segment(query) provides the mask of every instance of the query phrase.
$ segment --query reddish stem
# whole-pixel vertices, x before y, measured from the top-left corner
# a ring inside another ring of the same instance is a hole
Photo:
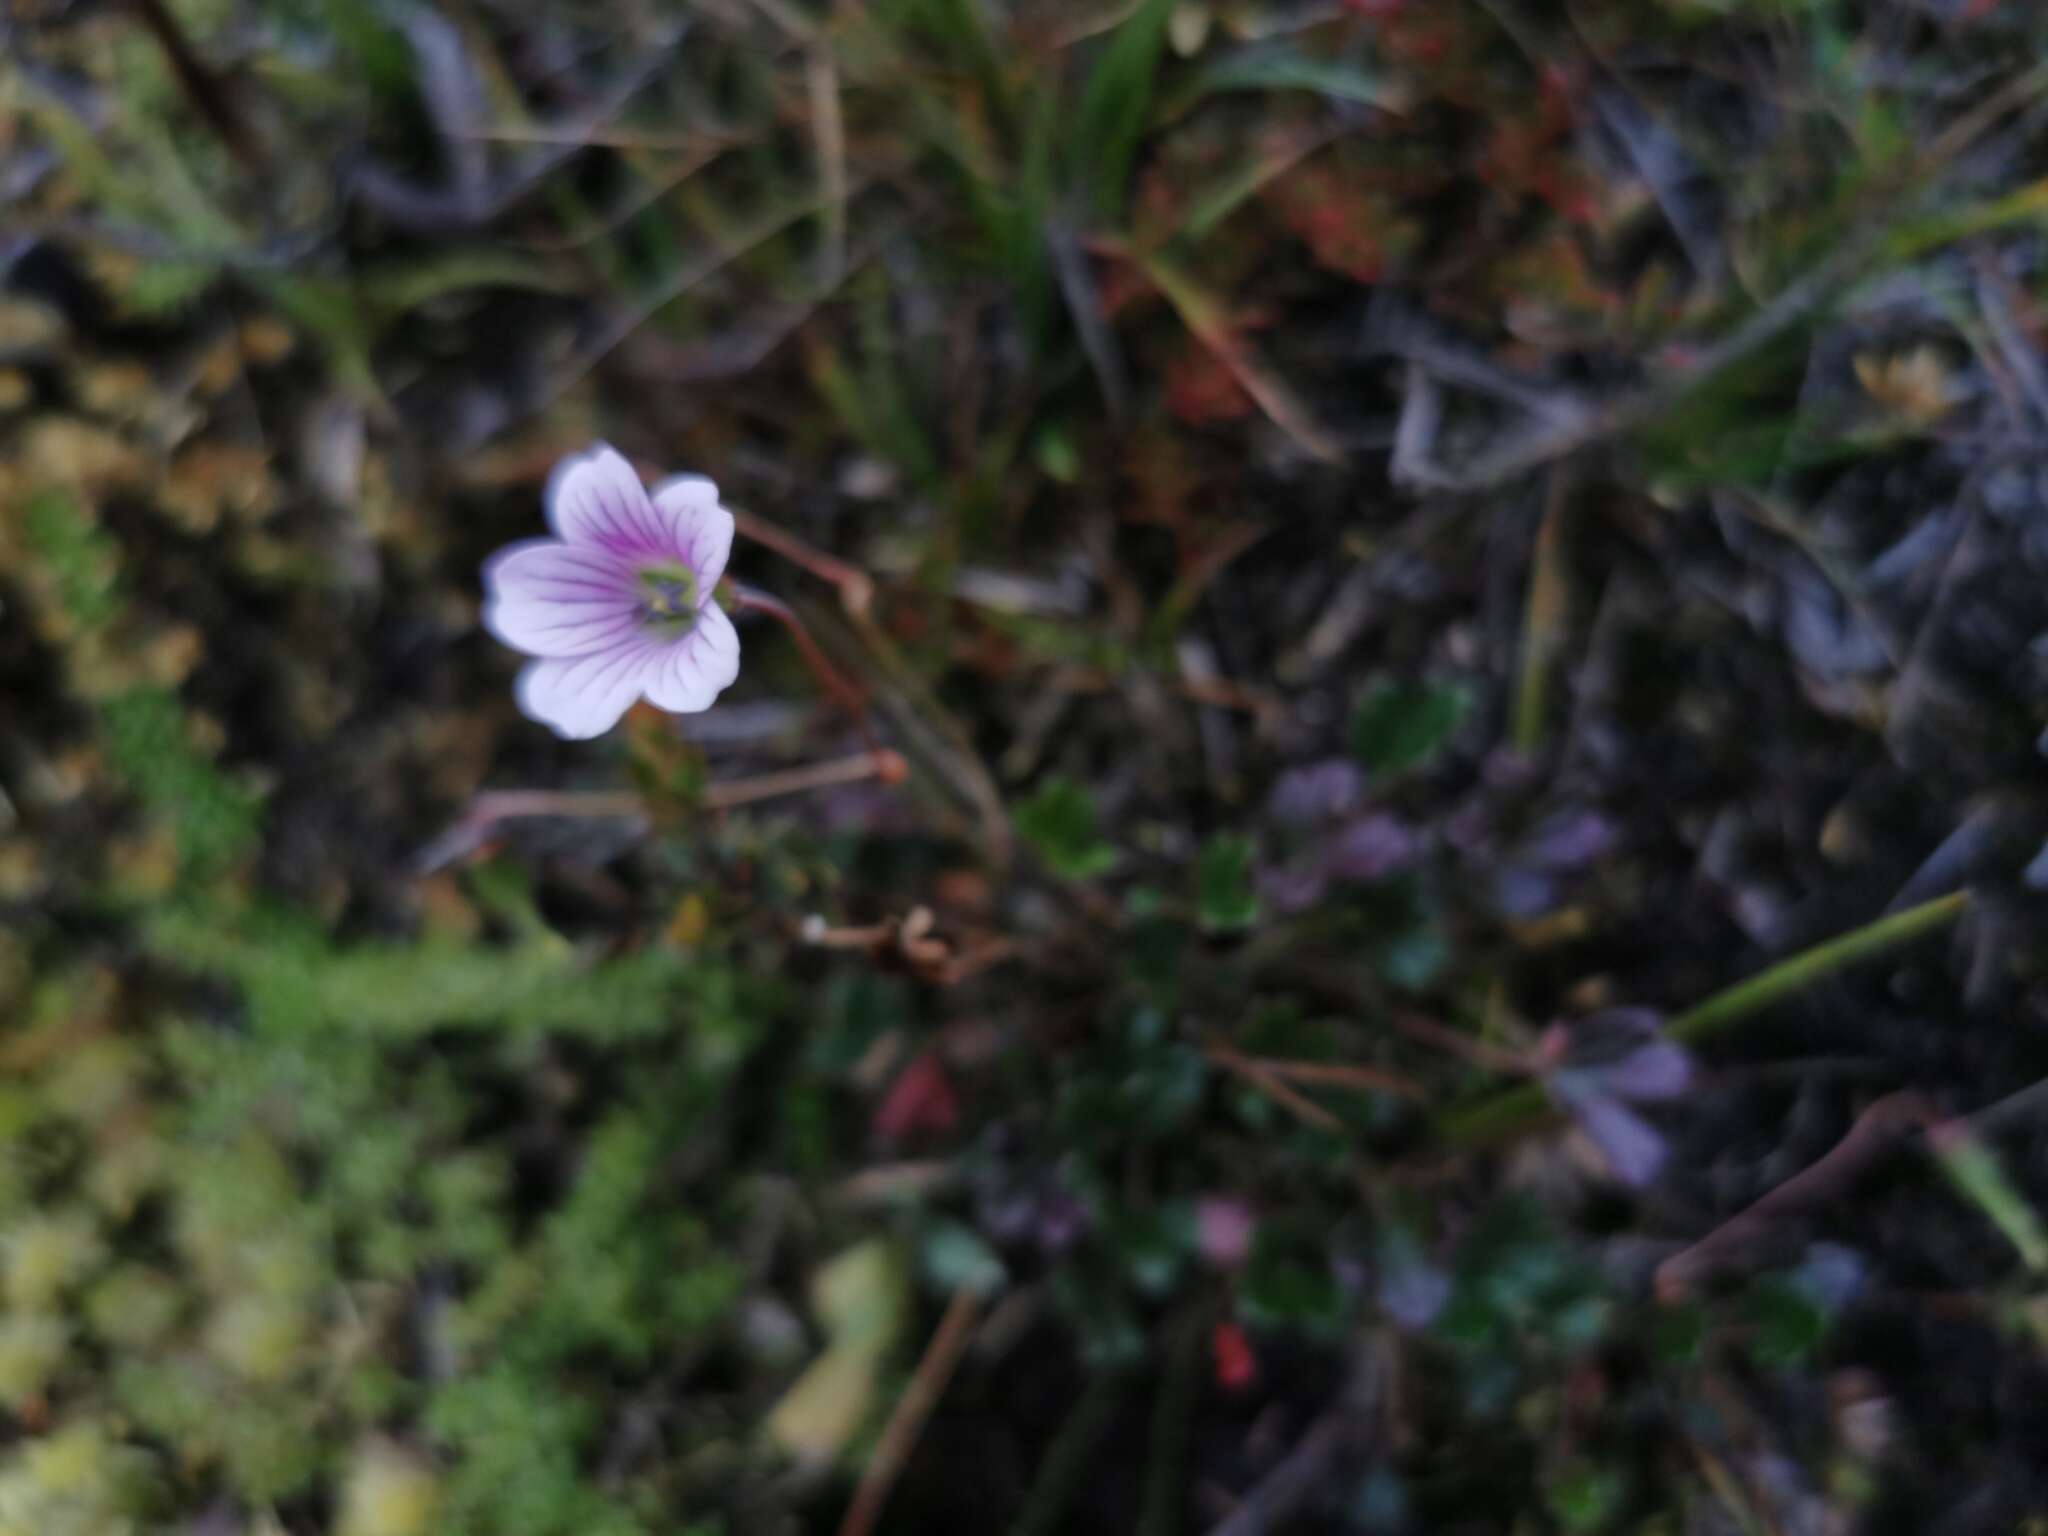
[[[734,581],[727,581],[734,610],[761,613],[775,620],[789,633],[823,691],[851,716],[870,752],[878,757],[882,751],[868,724],[865,692],[831,661],[817,644],[800,619],[787,605],[763,592]]]
[[[734,511],[734,517],[739,532],[835,587],[847,612],[857,618],[867,614],[873,595],[873,581],[864,571],[819,549],[781,527],[746,512]]]

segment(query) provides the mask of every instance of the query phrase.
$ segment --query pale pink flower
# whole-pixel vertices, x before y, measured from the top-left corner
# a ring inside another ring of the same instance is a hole
[[[1217,1268],[1229,1270],[1241,1267],[1249,1257],[1258,1224],[1257,1215],[1248,1203],[1236,1196],[1204,1196],[1196,1203],[1196,1248],[1203,1258]]]
[[[661,481],[650,494],[625,458],[601,442],[561,462],[550,477],[544,500],[553,538],[530,540],[501,551],[484,566],[484,624],[500,642],[536,658],[520,674],[515,693],[521,711],[565,738],[582,739],[604,734],[641,696],[666,711],[693,712],[706,709],[737,676],[740,644],[732,622],[712,598],[729,556],[735,525],[709,478],[682,475]]]

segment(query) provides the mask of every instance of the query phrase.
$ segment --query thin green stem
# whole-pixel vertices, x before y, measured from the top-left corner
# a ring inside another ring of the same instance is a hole
[[[1010,1529],[1010,1536],[1052,1536],[1063,1528],[1070,1504],[1088,1470],[1089,1460],[1131,1384],[1127,1371],[1111,1370],[1096,1375],[1046,1451],[1018,1518]]]
[[[1550,668],[1563,643],[1569,594],[1564,565],[1566,498],[1564,472],[1553,469],[1549,494],[1532,552],[1524,613],[1519,676],[1514,700],[1512,742],[1518,752],[1531,755],[1540,747],[1544,731]]]
[[[1667,1022],[1665,1035],[1681,1043],[1694,1044],[1766,1008],[1795,991],[1852,964],[1944,927],[1959,917],[1970,901],[1970,892],[1961,889],[1880,919],[1802,952],[1716,994]],[[1552,1111],[1540,1083],[1525,1083],[1462,1109],[1453,1109],[1438,1117],[1437,1130],[1446,1140],[1468,1147],[1490,1144],[1549,1119]]]
[[[1719,993],[1672,1019],[1666,1027],[1666,1035],[1683,1043],[1694,1043],[1827,975],[1944,926],[1958,918],[1970,901],[1970,892],[1961,889],[1878,920],[1784,960],[1753,977]]]
[[[1204,1299],[1187,1309],[1176,1319],[1166,1342],[1167,1356],[1156,1391],[1150,1428],[1144,1499],[1137,1530],[1140,1536],[1175,1536],[1181,1528],[1188,1480],[1187,1446],[1194,1405],[1199,1392],[1205,1343],[1214,1314],[1214,1306]]]

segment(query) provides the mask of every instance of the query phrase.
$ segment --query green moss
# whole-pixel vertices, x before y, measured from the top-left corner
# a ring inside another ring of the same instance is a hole
[[[122,606],[117,591],[119,548],[68,494],[48,489],[31,498],[25,508],[23,524],[31,551],[44,563],[53,581],[58,603],[71,622],[84,631],[110,623]]]
[[[260,823],[256,797],[217,770],[190,742],[182,709],[174,696],[158,688],[135,688],[109,699],[102,707],[102,723],[112,766],[134,789],[148,811],[173,829],[185,875],[201,882],[219,873],[254,847]]]
[[[70,1328],[60,1316],[36,1313],[14,1313],[0,1319],[0,1402],[17,1411],[46,1392],[63,1364],[70,1344]]]

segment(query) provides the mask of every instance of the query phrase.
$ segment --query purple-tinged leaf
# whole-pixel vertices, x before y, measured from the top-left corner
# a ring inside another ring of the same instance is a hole
[[[1573,810],[1556,813],[1543,820],[1523,843],[1518,855],[1521,861],[1551,872],[1583,869],[1604,857],[1618,844],[1618,834],[1612,822],[1600,813],[1589,810]]]
[[[1648,1102],[1678,1097],[1689,1086],[1692,1079],[1691,1059],[1683,1049],[1667,1041],[1657,1040],[1641,1045],[1610,1066],[1596,1071],[1605,1092],[1625,1101]]]
[[[1670,1152],[1665,1138],[1648,1123],[1598,1086],[1598,1074],[1568,1070],[1556,1073],[1545,1083],[1555,1101],[1565,1109],[1599,1154],[1611,1175],[1619,1182],[1635,1189],[1653,1184]]]
[[[1394,815],[1377,813],[1355,820],[1340,830],[1328,846],[1323,869],[1330,878],[1351,881],[1371,881],[1395,873],[1413,864],[1420,851],[1420,840],[1414,830]]]
[[[1268,809],[1274,819],[1289,827],[1307,827],[1355,814],[1363,800],[1366,779],[1362,769],[1348,758],[1331,758],[1285,771],[1277,780],[1269,798]]]
[[[1289,865],[1269,866],[1260,871],[1257,882],[1260,898],[1269,910],[1283,915],[1294,915],[1312,908],[1324,895],[1328,882],[1320,861],[1312,857],[1298,860]]]
[[[1381,1265],[1377,1297],[1381,1307],[1399,1328],[1411,1333],[1423,1330],[1433,1321],[1449,1297],[1451,1286],[1450,1277],[1412,1252],[1403,1252],[1389,1256]]]

